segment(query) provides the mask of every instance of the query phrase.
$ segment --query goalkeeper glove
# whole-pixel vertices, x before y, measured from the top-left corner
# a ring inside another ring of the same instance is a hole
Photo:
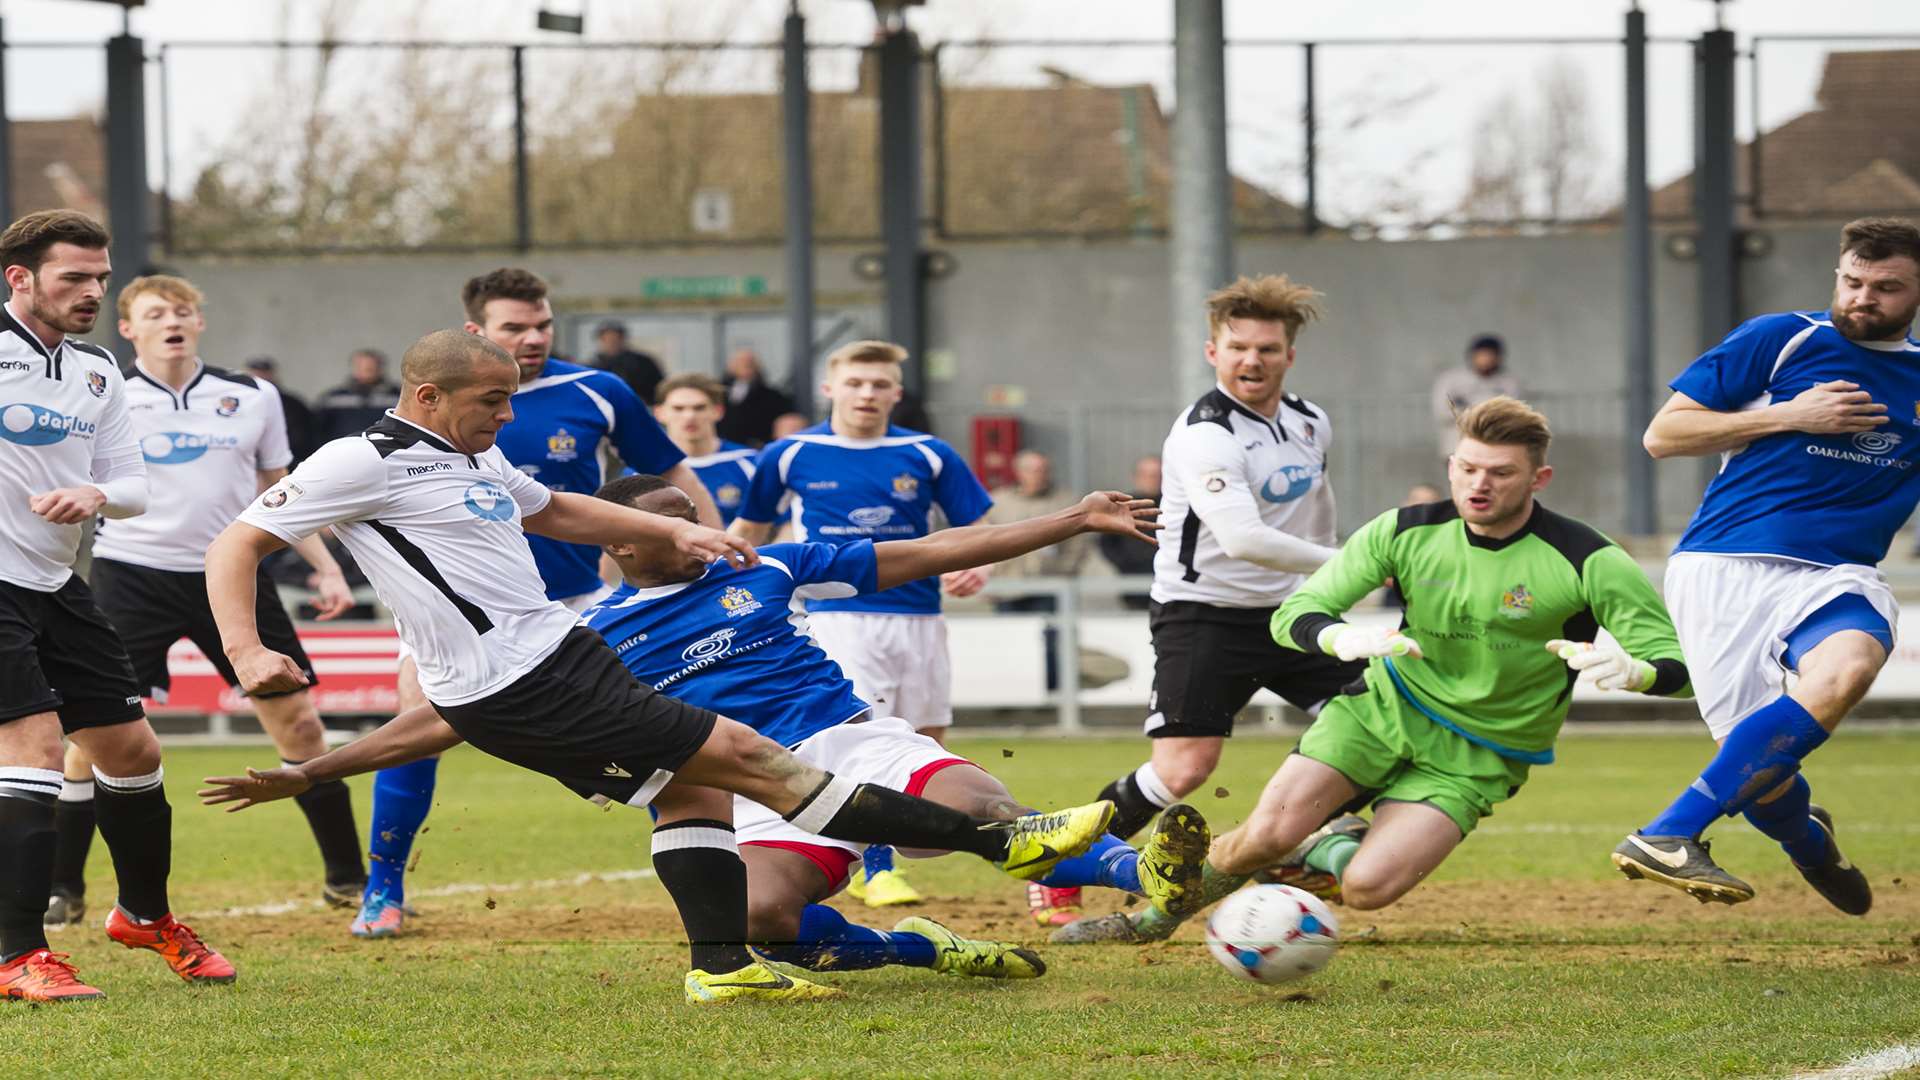
[[[1631,657],[1616,643],[1578,642],[1556,638],[1546,644],[1546,649],[1566,662],[1569,668],[1583,675],[1590,675],[1594,687],[1603,690],[1626,690],[1642,693],[1651,688],[1656,680],[1657,672],[1651,663]]]
[[[1378,657],[1406,657],[1421,659],[1422,653],[1417,643],[1397,629],[1392,630],[1336,623],[1323,628],[1316,638],[1316,644],[1322,652],[1345,661]]]

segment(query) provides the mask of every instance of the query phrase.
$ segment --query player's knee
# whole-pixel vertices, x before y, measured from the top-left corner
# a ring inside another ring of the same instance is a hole
[[[1262,865],[1270,865],[1287,855],[1305,836],[1311,827],[1303,829],[1299,823],[1291,821],[1281,814],[1256,814],[1241,827],[1244,846],[1249,850],[1249,856],[1257,856],[1256,861]]]
[[[1349,865],[1341,877],[1341,901],[1346,907],[1357,910],[1374,910],[1388,906],[1407,892],[1417,882],[1405,880],[1403,875],[1391,867],[1377,867],[1357,861]]]
[[[144,723],[121,725],[107,741],[96,743],[88,749],[97,770],[110,776],[123,777],[143,776],[161,769],[162,759],[160,744],[149,726]]]
[[[781,943],[794,941],[798,938],[802,907],[790,898],[776,894],[755,894],[750,891],[748,913],[748,931],[750,939],[757,942]]]
[[[1200,787],[1211,775],[1218,762],[1218,752],[1188,751],[1174,757],[1164,763],[1158,761],[1154,762],[1154,770],[1174,796],[1184,796]]]

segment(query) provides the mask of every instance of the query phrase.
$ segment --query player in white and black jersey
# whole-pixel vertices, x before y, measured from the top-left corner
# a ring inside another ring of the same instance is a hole
[[[230,686],[238,684],[221,648],[206,596],[204,558],[207,546],[260,492],[285,475],[292,461],[279,394],[273,384],[202,363],[197,348],[205,326],[201,291],[183,278],[155,275],[136,278],[123,287],[118,300],[119,332],[135,347],[135,362],[125,370],[127,410],[147,466],[150,497],[146,514],[102,525],[96,534],[89,585],[128,649],[143,694],[164,705],[169,692],[168,649],[179,638],[191,638]],[[57,817],[59,835],[48,925],[78,922],[84,912],[84,869],[94,825],[91,763],[79,746],[69,746]],[[322,899],[338,907],[354,906],[365,881],[351,799],[344,784],[318,786],[299,801],[323,857]],[[305,687],[287,694],[255,696],[250,704],[284,760],[297,763],[325,753],[324,727]],[[299,545],[298,551],[319,574],[319,617],[326,620],[352,607],[352,596],[338,566],[317,535]],[[293,657],[314,683],[313,670],[276,592],[263,576],[258,611],[262,632],[275,648]]]
[[[1334,496],[1325,476],[1332,431],[1324,410],[1283,389],[1302,325],[1317,316],[1314,291],[1279,274],[1239,280],[1208,297],[1210,335],[1204,355],[1218,377],[1217,386],[1181,413],[1163,445],[1163,525],[1151,592],[1150,624],[1157,661],[1145,730],[1153,744],[1150,760],[1102,790],[1118,807],[1115,834],[1130,836],[1166,807],[1203,784],[1216,766],[1236,715],[1262,686],[1309,712],[1361,676],[1365,665],[1279,648],[1265,627],[1273,610],[1335,552]]]
[[[837,993],[760,966],[747,953],[746,875],[734,839],[730,793],[745,795],[808,831],[838,839],[977,853],[1021,877],[1039,876],[1102,836],[1113,809],[1106,802],[997,823],[876,786],[835,779],[745,725],[665,697],[636,680],[602,639],[546,594],[522,529],[573,543],[616,544],[667,538],[685,555],[746,566],[757,561],[750,544],[693,522],[651,514],[582,494],[550,490],[507,463],[494,438],[512,418],[519,371],[510,353],[484,338],[449,329],[425,336],[405,353],[400,406],[360,437],[331,441],[258,499],[211,545],[206,562],[210,597],[229,658],[249,692],[294,689],[305,679],[297,664],[261,643],[254,618],[257,563],[271,551],[330,525],[392,611],[433,711],[415,710],[350,747],[358,764],[384,768],[438,753],[464,740],[495,756],[552,776],[585,798],[655,808],[654,866],[675,901],[692,943],[688,1001],[829,996]],[[249,805],[248,789],[296,793],[313,781],[297,765],[241,778],[216,778],[211,800]]]
[[[64,731],[94,762],[98,827],[112,853],[119,899],[106,921],[106,933],[120,944],[157,951],[187,981],[233,981],[234,967],[172,916],[166,892],[171,860],[170,808],[163,790],[160,747],[141,707],[140,690],[122,642],[72,569],[84,521],[97,515],[116,521],[143,513],[148,503],[145,465],[126,410],[124,381],[110,353],[69,337],[93,329],[110,272],[108,233],[99,223],[75,211],[47,211],[24,216],[0,234],[0,261],[11,296],[0,310],[0,928],[0,1000],[47,1002],[101,997],[101,992],[81,981],[64,954],[49,951],[43,923],[51,886]]]

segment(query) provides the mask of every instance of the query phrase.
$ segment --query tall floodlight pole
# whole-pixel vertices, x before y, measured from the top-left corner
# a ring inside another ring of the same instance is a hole
[[[810,92],[807,66],[806,23],[795,1],[785,21],[783,44],[783,116],[787,340],[792,394],[797,410],[811,418],[813,393],[814,250],[810,139]]]
[[[1200,396],[1213,382],[1201,359],[1201,348],[1208,335],[1203,302],[1206,295],[1228,281],[1233,275],[1233,243],[1226,135],[1226,107],[1224,77],[1224,17],[1222,0],[1175,0],[1175,107],[1172,125],[1173,167],[1170,290],[1174,387],[1178,404]]]
[[[1637,6],[1626,14],[1625,51],[1626,81],[1626,161],[1624,220],[1627,397],[1624,447],[1629,533],[1645,537],[1657,533],[1657,476],[1653,461],[1640,442],[1654,411],[1652,232],[1648,173],[1646,31],[1646,15]]]

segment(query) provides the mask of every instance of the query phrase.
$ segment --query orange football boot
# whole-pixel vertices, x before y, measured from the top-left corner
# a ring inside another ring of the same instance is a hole
[[[193,930],[169,914],[157,922],[138,924],[116,906],[106,921],[106,932],[111,939],[129,948],[149,949],[162,955],[175,973],[190,983],[230,983],[236,979],[236,969],[221,954],[205,945]]]
[[[43,948],[28,953],[0,967],[0,1000],[14,1000],[39,1003],[98,1000],[104,998],[104,993],[80,980],[74,967],[68,961],[69,953],[56,953]]]

